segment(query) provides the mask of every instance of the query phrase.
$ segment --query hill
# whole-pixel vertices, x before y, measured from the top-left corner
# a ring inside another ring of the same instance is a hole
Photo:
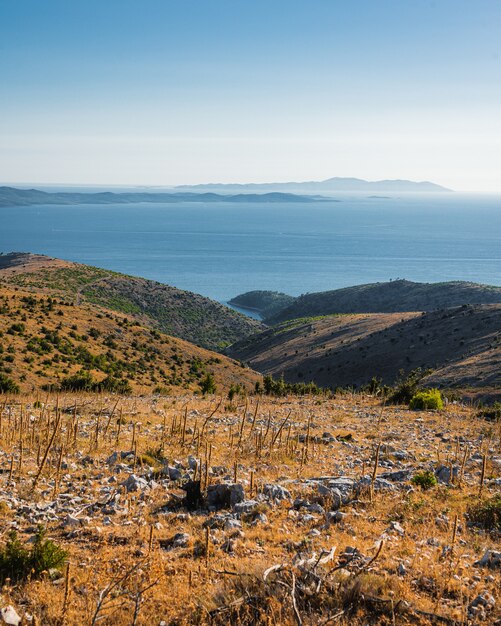
[[[125,193],[102,192],[96,193],[74,192],[47,192],[35,189],[19,189],[5,186],[0,188],[0,207],[24,206],[50,204],[64,205],[87,204],[119,204],[142,203],[162,203],[195,202],[209,203],[216,202],[230,202],[234,203],[249,202],[253,203],[310,202],[317,200],[316,198],[286,193],[275,192],[259,194],[245,193],[234,195],[211,193],[182,193],[178,192],[170,193],[135,192]]]
[[[500,389],[501,383],[501,305],[470,305],[451,309],[422,313],[352,314],[295,320],[283,323],[228,348],[227,354],[246,363],[263,374],[283,375],[287,382],[314,382],[323,387],[359,387],[369,382],[374,376],[382,379],[385,384],[392,384],[397,380],[401,370],[408,373],[416,368],[432,368],[433,372],[425,380],[426,384],[459,388]]]
[[[43,256],[21,253],[0,255],[0,284],[22,287],[23,289],[58,297],[67,302],[78,304],[86,302],[104,307],[130,316],[142,324],[183,339],[208,349],[219,349],[263,329],[260,323],[221,304],[199,295],[146,279],[128,276],[111,271]]]
[[[98,383],[106,380],[103,391],[117,391],[128,389],[132,392],[160,392],[200,391],[202,382],[208,374],[213,374],[217,388],[221,391],[237,383],[250,389],[259,377],[256,373],[223,356],[141,325],[132,316],[125,316],[88,303],[77,305],[72,302],[17,288],[2,286],[0,290],[0,383],[10,378],[23,392],[56,386],[66,380],[66,385],[84,386],[89,371],[93,381]],[[70,381],[76,374],[77,380]]]
[[[274,191],[294,193],[324,193],[347,192],[362,192],[366,193],[377,192],[393,193],[408,192],[447,192],[452,190],[428,181],[390,180],[369,181],[357,178],[350,178],[334,177],[320,181],[287,182],[275,183],[265,183],[229,184],[213,183],[197,185],[185,185],[176,187],[179,191],[208,192],[213,191],[225,193],[246,192],[259,192]]]
[[[404,280],[367,284],[329,291],[306,294],[294,299],[291,304],[274,314],[265,316],[265,323],[271,325],[298,318],[343,313],[383,313],[417,311],[425,311],[460,306],[464,304],[501,304],[501,287],[458,281],[434,283],[421,283]],[[236,298],[243,298],[245,294]]]
[[[255,290],[239,295],[229,301],[229,303],[238,307],[259,313],[264,318],[276,315],[295,301],[294,297],[283,293],[270,291],[265,291]]]

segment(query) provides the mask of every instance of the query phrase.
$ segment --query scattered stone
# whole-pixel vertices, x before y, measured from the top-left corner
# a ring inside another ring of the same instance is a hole
[[[395,485],[390,481],[380,477],[376,477],[373,484],[374,491],[395,491]],[[372,482],[372,476],[365,476],[356,483],[355,488],[357,490],[361,490],[366,489],[370,487]]]
[[[451,484],[451,470],[450,466],[444,465],[440,465],[435,471],[435,476],[438,482],[443,484],[447,484],[447,485]],[[453,466],[452,471],[452,476],[454,481],[457,479],[459,470],[458,466]]]
[[[326,513],[326,518],[328,523],[338,523],[344,521],[347,517],[347,513],[338,510],[336,511],[330,511]]]
[[[391,472],[387,472],[382,474],[377,478],[388,480],[392,482],[402,482],[410,480],[413,473],[413,469],[407,469]]]
[[[404,529],[398,521],[391,521],[388,529],[387,532],[395,532],[401,536],[405,535],[405,531]]]
[[[131,492],[142,491],[149,487],[148,483],[145,479],[134,474],[132,474],[121,484],[126,488],[127,492]]]
[[[190,534],[181,532],[174,535],[174,536],[168,539],[163,539],[159,540],[159,544],[163,549],[168,550],[172,550],[178,548],[183,548],[187,547],[191,539]]]
[[[470,603],[469,608],[469,614],[476,614],[478,609],[480,608],[488,610],[492,610],[495,606],[496,602],[493,596],[489,592],[485,591],[480,594]]]
[[[168,475],[168,476],[170,480],[175,481],[180,480],[182,477],[182,472],[178,467],[168,466],[162,470],[164,474]]]
[[[245,500],[238,503],[233,507],[234,512],[238,515],[244,515],[250,513],[252,513],[259,503],[255,500]]]
[[[278,484],[265,484],[263,488],[263,493],[269,500],[275,501],[290,500],[291,496],[290,492],[282,486]]]
[[[66,527],[73,528],[80,527],[81,525],[81,520],[72,515],[68,514],[63,521],[63,526]]]
[[[474,563],[474,566],[479,567],[486,567],[490,569],[501,569],[501,552],[496,551],[492,550],[487,550],[484,554],[482,558]]]

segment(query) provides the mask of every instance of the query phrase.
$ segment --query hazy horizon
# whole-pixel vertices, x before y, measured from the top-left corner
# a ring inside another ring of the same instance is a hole
[[[336,176],[369,180],[398,179],[432,182],[462,192],[501,192],[501,39],[501,4],[493,0],[440,0],[436,2],[408,3],[395,0],[342,2],[323,0],[278,2],[225,0],[183,2],[152,0],[140,5],[133,0],[22,1],[0,3],[0,77],[4,96],[0,101],[0,178],[12,184],[168,187],[185,184],[273,182],[322,180]]]

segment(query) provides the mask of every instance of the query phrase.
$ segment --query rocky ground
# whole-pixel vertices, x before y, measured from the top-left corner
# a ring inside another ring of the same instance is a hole
[[[500,517],[501,469],[500,424],[480,419],[471,408],[451,404],[442,412],[415,412],[402,407],[384,407],[374,398],[346,394],[332,398],[240,398],[232,400],[186,396],[127,398],[82,395],[61,397],[21,397],[0,401],[0,513],[3,547],[14,529],[23,545],[30,546],[41,524],[51,539],[68,552],[67,563],[17,580],[5,574],[5,547],[0,558],[2,620],[8,624],[365,624],[500,624],[501,550]]]

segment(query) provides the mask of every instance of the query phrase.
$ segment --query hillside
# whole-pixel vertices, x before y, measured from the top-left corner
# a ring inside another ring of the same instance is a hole
[[[122,193],[104,192],[95,193],[75,192],[47,192],[36,189],[21,189],[5,186],[0,188],[0,207],[24,206],[49,204],[54,205],[97,204],[163,203],[194,202],[210,203],[215,202],[230,202],[234,203],[249,202],[253,203],[308,202],[314,201],[319,198],[315,198],[286,193],[275,192],[260,194],[253,194],[245,193],[234,195],[211,193],[194,193],[136,192]]]
[[[125,317],[88,303],[79,305],[41,294],[5,287],[0,287],[0,383],[7,378],[19,386],[21,391],[39,390],[44,387],[53,386],[74,375],[89,371],[96,383],[108,379],[107,390],[121,390],[128,384],[133,392],[150,393],[155,390],[163,392],[197,391],[208,373],[214,376],[217,388],[221,391],[239,383],[250,389],[259,378],[257,374],[223,356],[143,326],[129,316]]]
[[[306,294],[295,299],[291,304],[275,314],[265,317],[265,323],[271,325],[298,318],[343,313],[384,313],[418,311],[428,311],[471,304],[501,304],[501,287],[458,281],[435,283],[421,283],[404,280],[395,281],[367,284],[329,291]]]
[[[0,256],[0,284],[17,286],[37,292],[54,295],[76,304],[85,302],[99,305],[131,316],[143,324],[209,349],[219,349],[263,329],[260,323],[221,304],[199,295],[146,279],[122,275],[111,271],[37,255],[14,253]]]
[[[382,378],[384,383],[391,384],[399,377],[400,369],[409,372],[416,368],[432,368],[433,372],[426,381],[430,384],[457,388],[500,389],[501,382],[501,305],[476,305],[426,313],[350,314],[285,322],[258,335],[231,346],[227,351],[230,356],[248,363],[253,369],[276,376],[284,375],[287,382],[315,382],[321,386],[332,388],[350,386],[358,387],[369,382],[373,376]]]

